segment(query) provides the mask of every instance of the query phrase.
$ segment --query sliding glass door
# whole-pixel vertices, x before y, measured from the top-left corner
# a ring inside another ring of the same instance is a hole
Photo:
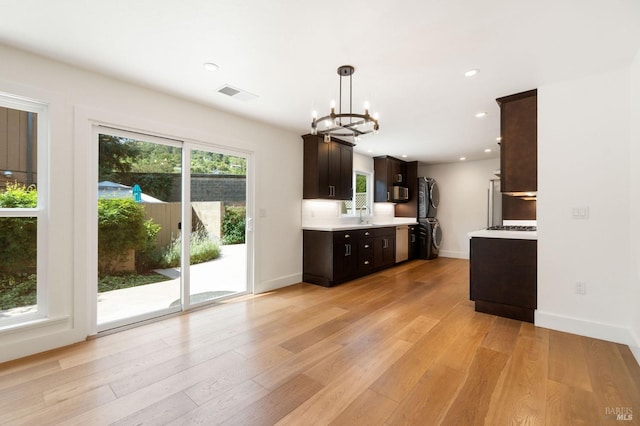
[[[108,330],[213,302],[248,291],[247,278],[246,210],[247,202],[247,157],[228,152],[224,153],[189,143],[112,129],[98,127],[95,132],[98,144],[97,219],[98,236],[96,328],[98,332]]]
[[[246,176],[247,158],[196,148],[190,150],[190,200],[192,213],[189,280],[189,305],[196,305],[230,295],[247,291],[247,256],[245,231],[246,225]]]
[[[97,317],[98,330],[113,328],[157,316],[181,310],[181,277],[180,270],[182,254],[181,241],[182,187],[182,143],[150,137],[105,129],[98,134],[99,156],[97,189],[98,193],[98,272]]]

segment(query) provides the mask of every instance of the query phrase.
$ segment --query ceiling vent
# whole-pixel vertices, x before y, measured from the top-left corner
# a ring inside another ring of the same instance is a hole
[[[238,100],[245,101],[249,101],[258,98],[258,96],[249,92],[233,87],[229,85],[223,85],[218,91],[218,92]]]

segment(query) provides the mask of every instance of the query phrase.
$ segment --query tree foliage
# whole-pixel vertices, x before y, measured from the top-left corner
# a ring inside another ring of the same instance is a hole
[[[151,238],[148,233],[153,232],[153,239],[159,230],[159,225],[153,226],[145,220],[144,207],[132,199],[98,199],[98,243],[99,275],[103,276],[111,274],[119,270],[118,265],[125,262],[131,250],[140,250],[147,249]]]
[[[365,175],[360,174],[356,174],[356,193],[365,193],[367,188],[366,187],[367,180]]]
[[[27,273],[32,274],[36,272],[37,246],[37,217],[0,217],[0,274],[6,274]],[[23,184],[9,183],[4,192],[0,193],[0,208],[35,208],[37,204],[37,191],[34,186],[27,187]]]
[[[223,244],[241,244],[245,242],[246,212],[246,208],[242,206],[227,206],[225,209],[225,213],[221,224],[222,232],[222,240]]]
[[[101,134],[99,136],[99,181],[114,180],[116,175],[129,172],[133,169],[133,162],[140,152],[139,148],[132,139]]]
[[[118,180],[114,178],[128,173],[180,173],[182,168],[182,153],[181,148],[173,146],[159,144],[126,138],[100,134],[100,161],[99,180]],[[191,173],[246,175],[246,159],[234,156],[194,149],[191,153]]]

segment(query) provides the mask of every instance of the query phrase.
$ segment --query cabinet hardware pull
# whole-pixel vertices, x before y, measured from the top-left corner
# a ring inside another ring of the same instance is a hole
[[[344,238],[345,237],[346,238],[350,238],[350,234],[345,234]]]
[[[388,241],[385,237],[383,240],[383,247],[384,249],[388,248]]]
[[[387,192],[387,200],[388,202],[390,198],[390,194],[388,190]]]
[[[364,261],[364,264],[367,265],[369,264],[369,261]]]
[[[369,245],[367,244],[365,244],[364,248],[369,248]]]
[[[415,235],[411,235],[411,241],[412,243],[415,242]]]
[[[345,244],[345,257],[351,255],[351,245],[349,244]]]
[[[365,233],[365,236],[371,235],[370,234],[367,230]]]

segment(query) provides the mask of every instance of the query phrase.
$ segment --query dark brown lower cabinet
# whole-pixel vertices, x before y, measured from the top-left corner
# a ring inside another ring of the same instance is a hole
[[[321,285],[328,287],[395,265],[395,227],[376,228],[338,231],[303,230],[303,281]]]
[[[537,241],[525,239],[479,238],[473,237],[470,243],[470,299],[475,301],[475,310],[496,315],[534,323],[534,312],[537,307]]]
[[[377,270],[389,267],[395,265],[395,227],[391,228],[378,228],[374,229],[374,268]]]

